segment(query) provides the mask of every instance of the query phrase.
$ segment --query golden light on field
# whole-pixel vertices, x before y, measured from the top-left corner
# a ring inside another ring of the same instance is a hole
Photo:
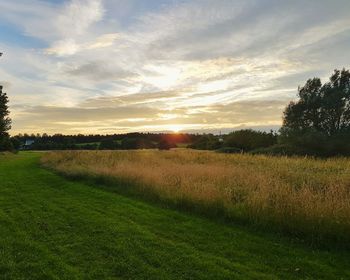
[[[350,233],[350,194],[348,189],[350,162],[345,158],[333,158],[326,161],[311,158],[297,157],[293,158],[260,156],[245,154],[239,154],[231,155],[206,151],[184,150],[173,150],[166,153],[153,150],[143,150],[141,151],[112,151],[82,151],[47,153],[42,158],[42,164],[67,175],[92,176],[98,175],[109,178],[116,178],[135,183],[133,188],[143,194],[149,193],[168,203],[172,201],[177,205],[189,205],[225,215],[229,218],[236,218],[262,222],[300,233],[312,234],[313,238],[327,235],[342,238]],[[175,124],[171,129],[176,129]]]

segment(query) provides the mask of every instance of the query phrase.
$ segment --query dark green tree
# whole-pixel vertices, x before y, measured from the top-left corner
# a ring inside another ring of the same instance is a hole
[[[324,155],[349,154],[350,150],[349,138],[350,136],[350,74],[349,70],[335,70],[328,82],[322,85],[320,78],[309,79],[304,86],[298,88],[298,101],[290,103],[284,111],[283,124],[280,133],[279,142],[283,144],[287,144],[296,148],[304,154]]]
[[[249,129],[241,130],[235,131],[231,133],[225,137],[224,146],[225,147],[237,148],[245,152],[256,149],[268,147],[275,144],[277,140],[276,134],[271,131],[270,133],[258,131],[256,131]]]
[[[203,150],[215,150],[221,148],[222,144],[219,139],[219,137],[212,134],[204,134],[194,140],[192,144],[188,146],[189,148]]]
[[[171,150],[169,149],[173,148],[177,146],[175,145],[168,140],[166,139],[162,139],[158,144],[157,146],[159,150]]]
[[[318,131],[330,136],[346,131],[350,129],[350,71],[344,69],[341,71],[335,70],[331,77],[329,82],[322,85],[320,78],[309,79],[304,86],[298,88],[298,94],[299,100],[295,102],[291,102],[287,107],[284,113],[283,124],[282,130],[303,131],[309,131],[311,130]]]
[[[102,150],[114,150],[118,148],[118,144],[112,139],[114,138],[105,138],[107,139],[102,139],[100,143],[99,149]]]
[[[8,117],[10,112],[9,113],[8,104],[8,99],[7,94],[2,92],[3,87],[1,85],[0,88],[0,150],[10,150],[11,148],[11,141],[10,143],[8,131],[10,130],[11,126],[11,119]]]

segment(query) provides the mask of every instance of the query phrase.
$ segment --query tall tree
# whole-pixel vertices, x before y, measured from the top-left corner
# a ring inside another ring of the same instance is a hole
[[[0,140],[2,140],[9,137],[8,131],[10,130],[11,126],[11,120],[8,116],[10,112],[9,113],[8,106],[8,99],[7,94],[2,92],[3,88],[4,87],[0,86]]]
[[[348,132],[350,129],[350,74],[349,70],[342,69],[344,70],[335,70],[331,77],[329,82],[322,85],[320,78],[309,79],[303,87],[299,87],[298,92],[299,101],[295,102],[291,102],[287,107],[284,113],[284,115],[282,131],[292,130],[293,131],[303,131],[312,130],[324,133],[329,136],[332,136],[342,132]]]

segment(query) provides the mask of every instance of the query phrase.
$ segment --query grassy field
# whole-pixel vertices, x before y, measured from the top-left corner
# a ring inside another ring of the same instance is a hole
[[[71,177],[95,177],[101,179],[111,179],[112,184],[121,186],[118,191],[131,191],[142,196],[154,198],[167,204],[210,214],[265,227],[306,238],[315,243],[334,241],[349,245],[350,236],[350,159],[339,159],[319,160],[308,158],[282,158],[246,155],[228,155],[209,152],[185,150],[162,151],[156,151],[89,151],[58,152],[46,154],[41,161],[44,165]]]
[[[96,185],[90,185],[80,182],[69,181],[47,170],[40,168],[39,161],[40,153],[27,153],[16,155],[0,155],[0,279],[245,279],[350,279],[349,253],[344,251],[313,249],[272,235],[258,234],[241,227],[220,223],[168,209],[116,194]]]

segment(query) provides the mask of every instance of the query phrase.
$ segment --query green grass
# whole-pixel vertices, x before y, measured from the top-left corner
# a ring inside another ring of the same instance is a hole
[[[0,155],[0,279],[350,279],[350,253],[312,249],[299,244],[293,244],[290,240],[256,233],[241,227],[219,223],[199,217],[161,207],[106,191],[105,189],[79,182],[69,181],[47,170],[40,168],[39,161],[40,153],[21,153],[17,155]]]

